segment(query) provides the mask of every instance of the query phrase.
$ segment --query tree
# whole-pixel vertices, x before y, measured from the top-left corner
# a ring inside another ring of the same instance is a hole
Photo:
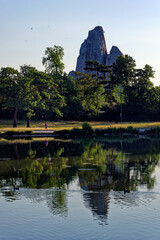
[[[46,73],[39,71],[33,67],[26,65],[22,66],[21,67],[21,73],[23,77],[29,79],[32,83],[32,88],[30,92],[33,97],[33,99],[26,102],[26,105],[25,110],[27,111],[28,121],[29,123],[30,121],[30,117],[33,116],[36,109],[44,110],[45,110],[45,112],[49,111],[54,112],[57,116],[62,116],[61,108],[65,105],[64,97],[60,95],[59,91],[58,90],[58,86],[53,79],[53,78]]]
[[[13,127],[17,127],[17,115],[19,110],[25,111],[28,118],[28,120],[31,116],[35,115],[34,114],[33,108],[38,104],[36,103],[40,101],[40,96],[34,84],[33,83],[33,78],[27,77],[12,68],[2,68],[0,72],[0,84],[1,100],[3,104],[4,109],[14,109],[13,126]],[[29,126],[29,122],[27,122],[27,126]]]
[[[136,69],[136,65],[135,61],[131,56],[125,55],[126,56],[121,56],[117,58],[116,62],[112,65],[112,71],[110,75],[112,81],[116,87],[114,89],[118,88],[123,90],[123,94],[124,101],[119,102],[117,98],[117,107],[121,106],[121,115],[122,113],[122,107],[123,105],[123,110],[126,120],[145,120],[154,113],[155,113],[159,102],[156,91],[150,79],[154,77],[154,72],[151,66],[147,65],[147,63],[143,69]]]
[[[92,76],[85,74],[80,73],[80,78],[78,78],[76,82],[76,86],[78,90],[78,95],[80,99],[83,110],[88,117],[91,117],[95,115],[98,115],[102,107],[105,106],[105,94],[104,96],[105,91],[104,87],[101,85],[99,83],[97,79],[92,78]]]
[[[79,119],[82,114],[82,108],[80,100],[78,96],[78,90],[76,87],[76,81],[74,78],[70,78],[65,72],[63,76],[60,75],[54,76],[53,77],[54,80],[58,86],[58,90],[60,94],[64,97],[65,102],[65,106],[63,106],[61,110],[63,114],[63,118],[69,120],[79,120]]]
[[[24,103],[22,99],[24,89],[21,84],[24,79],[22,79],[19,72],[12,68],[8,67],[6,68],[1,68],[0,73],[0,99],[2,103],[3,109],[14,109],[13,123],[13,127],[17,127],[17,117],[18,109],[22,109]]]
[[[152,114],[157,111],[158,105],[159,103],[158,94],[152,83],[150,79],[154,77],[154,72],[151,66],[150,66],[146,64],[144,68],[142,69],[136,69],[136,72],[135,77],[133,82],[132,80],[132,84],[125,87],[125,93],[126,97],[125,98],[126,106],[125,108],[128,113],[128,115],[132,116],[133,120],[142,120],[140,119],[146,120],[148,117],[148,121]]]
[[[60,46],[53,45],[55,46],[53,47],[54,48],[50,47],[49,47],[45,50],[45,54],[42,60],[42,64],[45,66],[46,72],[50,74],[54,74],[56,75],[59,74],[57,73],[62,74],[64,69],[64,65],[62,61],[64,54],[64,49]]]
[[[123,86],[130,85],[135,78],[136,69],[134,68],[136,67],[135,60],[131,57],[128,55],[125,55],[117,57],[116,61],[112,66],[112,70],[110,75],[111,81],[115,84],[119,84]]]
[[[107,81],[108,84],[109,78],[108,80],[108,75],[111,71],[111,66],[107,66],[103,64],[101,64],[96,61],[86,61],[85,64],[85,70],[88,71],[87,74],[89,73],[91,76],[95,78],[96,76],[97,80],[100,80]]]

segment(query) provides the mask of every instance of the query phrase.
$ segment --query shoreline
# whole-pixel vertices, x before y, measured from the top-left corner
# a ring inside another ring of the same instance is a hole
[[[96,129],[87,129],[85,130],[77,128],[70,130],[55,130],[57,131],[51,130],[36,130],[30,131],[32,130],[24,131],[9,131],[1,132],[0,134],[0,138],[11,138],[30,137],[62,137],[67,138],[72,137],[70,138],[79,137],[94,137],[98,136],[109,137],[120,137],[139,136],[160,136],[160,127],[154,128],[142,128],[138,129],[131,127],[127,127],[129,128],[116,128]]]

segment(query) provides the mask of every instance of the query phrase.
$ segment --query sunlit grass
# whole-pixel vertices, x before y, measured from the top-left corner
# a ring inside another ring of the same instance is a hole
[[[66,139],[67,140],[60,139],[56,139],[55,141],[55,139],[51,137],[47,138],[48,137],[43,138],[45,137],[39,138],[41,137],[35,138],[34,137],[31,139],[24,139],[26,138],[22,139],[24,138],[16,139],[10,139],[0,138],[0,142],[3,143],[11,143],[9,144],[18,143],[22,143],[20,144],[24,143],[25,144],[30,143],[34,141],[42,142],[47,141],[47,142],[54,141],[65,142],[69,142],[72,140]]]
[[[151,122],[131,123],[128,122],[124,123],[103,122],[99,122],[93,121],[95,122],[89,122],[91,125],[93,129],[97,129],[114,128],[127,128],[130,126],[132,126],[134,128],[149,128],[160,127],[160,122]],[[10,120],[0,120],[0,132],[7,131],[14,131],[18,132],[19,131],[28,131],[41,130],[45,130],[45,125],[44,127],[45,122],[43,121],[31,121],[31,127],[29,128],[26,127],[26,122],[24,121],[18,121],[17,124],[17,128],[13,128],[12,125],[12,121]],[[56,121],[58,122],[51,121],[47,121],[48,129],[51,130],[62,130],[67,129],[65,130],[70,130],[74,128],[82,128],[82,123],[84,122],[76,121]]]

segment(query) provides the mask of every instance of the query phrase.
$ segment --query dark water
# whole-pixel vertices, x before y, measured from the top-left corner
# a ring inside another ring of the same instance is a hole
[[[5,240],[13,239],[17,240],[22,239],[65,239],[76,240],[81,239],[85,240],[96,239],[159,239],[160,231],[160,139],[139,139],[85,139],[67,140],[43,139],[35,140],[12,140],[8,141],[1,139],[0,146],[0,239]],[[131,192],[124,192],[124,187]],[[19,187],[19,190],[13,188],[13,186]]]

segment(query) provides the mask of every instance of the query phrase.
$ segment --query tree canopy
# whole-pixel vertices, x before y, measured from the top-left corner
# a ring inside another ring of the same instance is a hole
[[[89,75],[85,74],[80,74],[81,77],[77,79],[76,84],[76,86],[78,90],[78,95],[80,99],[82,106],[83,109],[87,116],[92,117],[99,114],[102,107],[105,106],[105,94],[104,96],[105,90],[103,86],[99,84],[98,80]]]
[[[53,45],[55,46],[53,47],[47,47],[45,51],[45,54],[42,60],[42,63],[45,67],[46,72],[50,74],[62,74],[64,69],[64,65],[62,61],[63,59],[64,53],[64,49],[60,46]]]
[[[8,67],[0,69],[0,111],[4,117],[13,114],[13,127],[17,127],[17,117],[19,113],[22,118],[27,118],[27,126],[30,127],[30,119],[33,117],[43,119],[51,119],[78,120],[96,119],[117,121],[122,120],[122,112],[124,121],[160,120],[160,87],[154,87],[152,80],[154,76],[154,71],[152,67],[147,64],[141,69],[136,67],[136,62],[131,56],[127,55],[119,56],[116,61],[112,66],[107,66],[94,61],[87,61],[85,66],[86,74],[82,73],[78,73],[76,78],[69,77],[64,71],[64,66],[63,62],[64,50],[62,47],[54,45],[53,47],[47,47],[42,62],[45,67],[45,71],[40,71],[29,65],[20,66],[20,71]]]

